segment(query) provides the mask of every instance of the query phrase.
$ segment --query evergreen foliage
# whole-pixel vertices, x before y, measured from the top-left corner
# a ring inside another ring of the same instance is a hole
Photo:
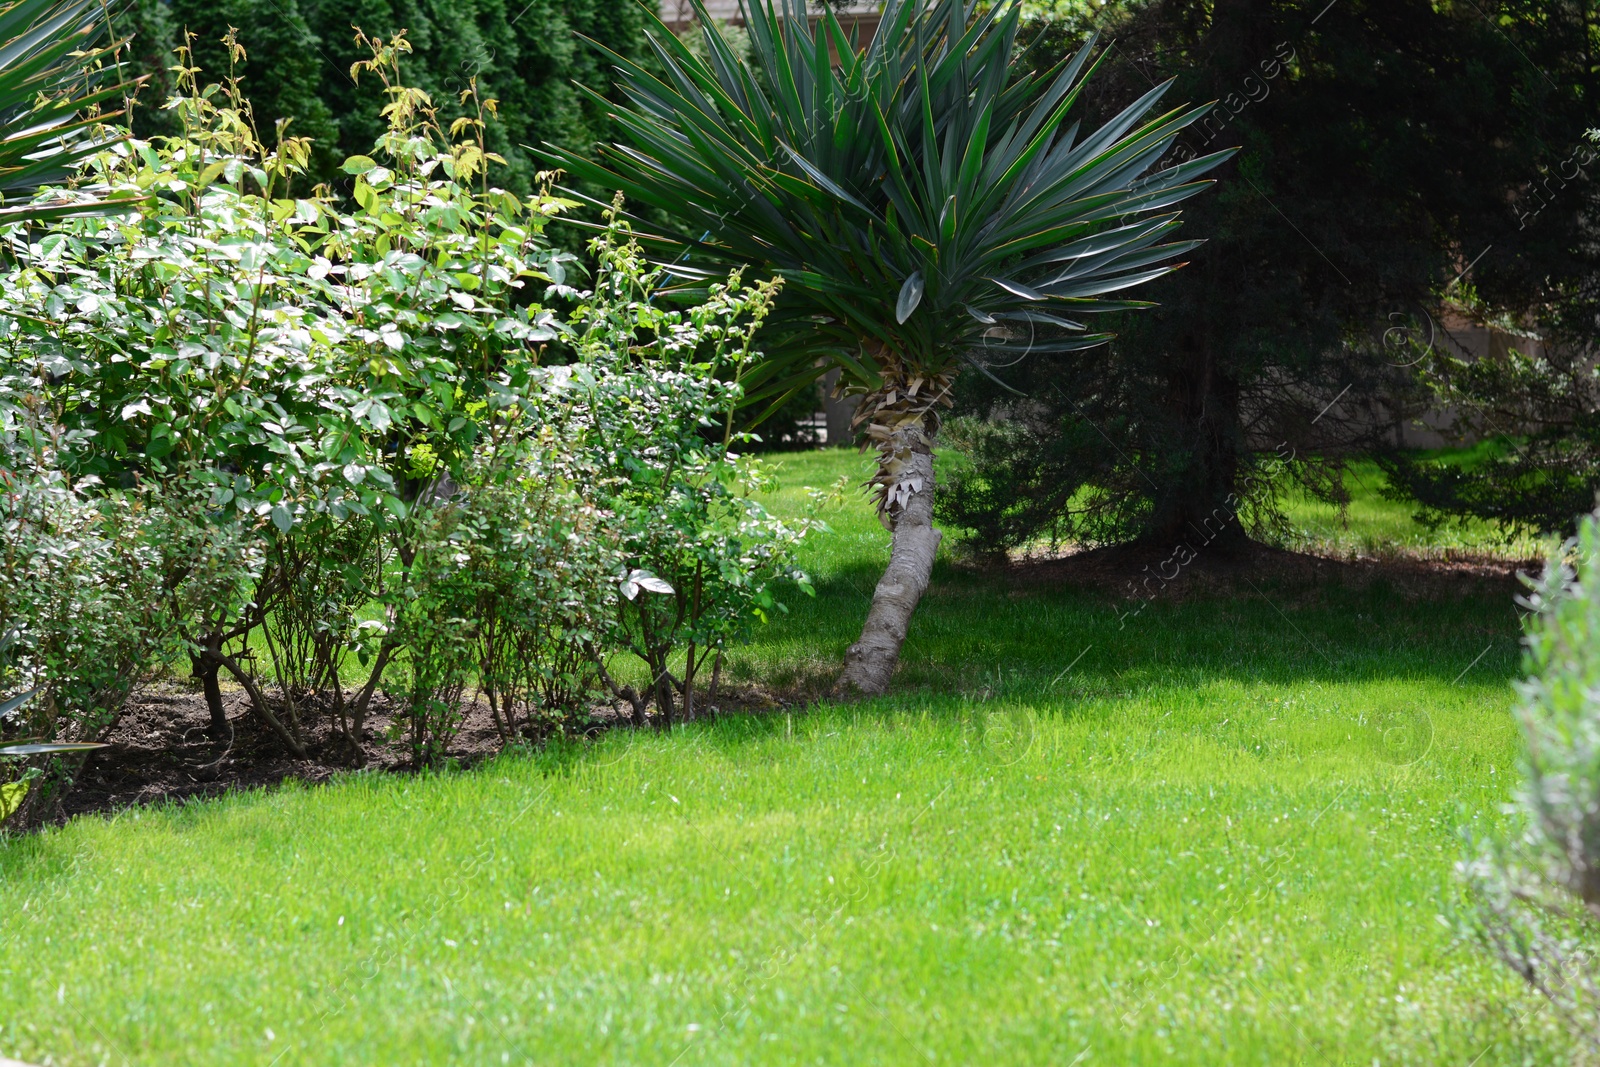
[[[982,377],[964,380],[958,409],[985,420],[963,427],[973,462],[943,499],[942,517],[1001,549],[1047,534],[1087,542],[1148,538],[1167,547],[1221,521],[1223,545],[1276,527],[1276,487],[1293,477],[1324,499],[1342,503],[1341,460],[1356,453],[1394,447],[1396,427],[1430,400],[1417,377],[1429,309],[1471,284],[1485,306],[1520,317],[1593,289],[1594,259],[1581,242],[1585,182],[1547,182],[1593,121],[1597,27],[1590,6],[1553,2],[1440,5],[1421,0],[1222,0],[1206,7],[1178,0],[1141,0],[1064,21],[1034,23],[1036,66],[1069,52],[1091,27],[1115,38],[1117,56],[1085,98],[1090,115],[1107,115],[1170,76],[1181,98],[1219,101],[1215,110],[1180,139],[1179,156],[1241,146],[1221,174],[1219,194],[1194,203],[1189,222],[1209,239],[1186,268],[1153,283],[1145,294],[1159,306],[1109,325],[1118,338],[1107,350],[1028,361],[995,373],[1031,398],[1026,406]],[[1579,309],[1568,316],[1593,335],[1594,316]]]
[[[581,100],[573,81],[611,93],[611,66],[581,38],[586,36],[627,57],[642,54],[645,9],[631,0],[174,0],[132,0],[117,16],[118,33],[135,38],[129,48],[135,70],[152,76],[134,121],[137,135],[172,134],[171,119],[159,110],[171,91],[170,54],[184,32],[193,33],[196,65],[211,72],[227,69],[221,38],[234,26],[248,54],[239,71],[242,89],[251,99],[265,137],[281,117],[293,119],[289,133],[314,139],[309,182],[336,180],[342,159],[367,150],[383,130],[381,85],[351,76],[351,65],[363,58],[353,28],[381,38],[405,29],[415,51],[406,59],[404,78],[427,93],[447,121],[464,114],[458,96],[476,81],[480,96],[499,100],[499,121],[490,126],[489,146],[507,159],[510,170],[501,180],[515,192],[529,192],[543,163],[535,149],[546,142],[587,144],[611,137],[602,104]]]

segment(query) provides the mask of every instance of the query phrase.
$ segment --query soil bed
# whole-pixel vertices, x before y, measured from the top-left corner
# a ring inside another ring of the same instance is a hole
[[[170,685],[137,692],[107,740],[111,747],[90,756],[60,808],[59,819],[87,813],[105,813],[136,805],[214,797],[234,790],[269,787],[290,779],[315,784],[355,770],[339,738],[324,718],[303,728],[308,759],[295,758],[272,731],[251,711],[243,690],[224,690],[224,701],[234,736],[218,743],[208,734],[209,714],[202,694]],[[367,772],[409,773],[411,754],[406,741],[394,729],[396,705],[376,693],[369,708],[361,769]],[[465,707],[463,724],[447,750],[447,759],[463,768],[499,752],[504,747],[486,702],[479,700]],[[720,693],[716,713],[757,712],[790,705],[791,699],[749,686]],[[612,728],[629,728],[625,707],[598,706],[574,728],[590,738]]]

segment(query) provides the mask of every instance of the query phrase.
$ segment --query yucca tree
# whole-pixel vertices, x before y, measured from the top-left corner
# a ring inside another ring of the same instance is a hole
[[[103,0],[15,0],[0,4],[0,223],[24,220],[40,221],[86,210],[86,203],[35,205],[28,202],[38,187],[65,182],[85,159],[111,142],[95,130],[117,117],[118,111],[100,112],[98,106],[121,97],[129,88],[120,81],[114,42],[108,41],[107,7]]]
[[[696,0],[706,59],[698,58],[658,21],[650,37],[662,76],[613,53],[628,103],[613,113],[630,140],[602,148],[595,158],[567,149],[552,152],[570,173],[675,220],[668,233],[637,223],[684,278],[744,265],[785,278],[779,307],[762,333],[765,358],[746,382],[750,400],[775,404],[837,365],[847,389],[862,394],[857,419],[877,451],[876,504],[892,536],[891,557],[859,641],[848,651],[841,685],[872,694],[886,689],[916,605],[927,585],[940,536],[932,524],[935,441],[957,373],[1021,357],[1078,350],[1107,340],[1078,320],[1084,315],[1138,306],[1109,295],[1158,277],[1197,242],[1173,242],[1178,216],[1168,209],[1208,184],[1195,180],[1226,157],[1224,152],[1156,171],[1176,135],[1204,109],[1155,110],[1167,87],[1154,88],[1105,125],[1087,135],[1068,117],[1094,64],[1092,41],[1057,69],[1035,73],[1016,43],[1020,8],[1011,0],[986,10],[955,0],[885,1],[878,30],[868,45],[848,36],[830,10],[813,16],[801,1],[750,0],[745,15],[751,58],[738,56]]]

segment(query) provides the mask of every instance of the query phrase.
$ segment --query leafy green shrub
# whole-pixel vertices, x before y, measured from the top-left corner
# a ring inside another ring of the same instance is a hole
[[[653,700],[663,725],[695,715],[696,678],[777,603],[773,588],[782,579],[810,587],[792,561],[793,549],[814,523],[788,524],[771,516],[751,495],[761,484],[756,465],[733,451],[732,415],[742,395],[739,379],[776,283],[744,287],[736,276],[689,310],[660,308],[651,301],[664,271],[647,266],[637,242],[613,213],[605,234],[593,241],[597,277],[562,330],[575,362],[533,370],[515,405],[501,410],[479,459],[454,473],[439,505],[419,514],[415,557],[397,588],[396,644],[407,648],[406,727],[417,762],[437,761],[460,722],[460,697],[475,677],[505,740],[539,736],[552,720],[586,705],[599,678],[631,705],[638,725]],[[648,671],[644,689],[619,685],[608,668],[612,652],[632,653]]]
[[[586,710],[597,670],[588,655],[615,590],[615,538],[602,513],[581,498],[579,458],[546,426],[543,432],[521,440],[509,432],[464,472],[464,482],[452,485],[448,498],[421,514],[416,557],[404,573],[397,627],[408,656],[404,698],[408,736],[417,763],[437,762],[461,721],[460,696],[474,680],[487,700],[497,730],[505,741],[533,739],[571,712]]]
[[[14,228],[6,235],[15,266],[0,276],[0,320],[6,324],[7,353],[0,379],[0,407],[23,415],[12,422],[25,447],[50,439],[64,478],[98,477],[112,487],[150,487],[173,499],[202,494],[212,530],[192,529],[167,541],[167,552],[186,546],[198,555],[170,563],[175,568],[226,571],[261,528],[291,529],[295,505],[318,480],[317,457],[307,446],[338,390],[324,363],[331,346],[315,338],[341,335],[343,323],[317,294],[307,269],[313,261],[296,232],[298,206],[278,211],[274,196],[305,163],[306,143],[283,139],[270,151],[262,149],[243,101],[200,91],[190,70],[172,107],[183,133],[161,144],[133,142],[93,159],[86,176],[141,201],[126,213],[61,222],[43,234]],[[282,578],[275,566],[261,566],[252,584],[227,579],[201,586],[178,606],[174,620],[221,715],[215,674],[223,667],[249,687],[245,666],[226,650],[259,625]],[[80,194],[65,189],[51,195],[70,200]],[[278,725],[263,701],[257,710]]]
[[[0,741],[40,738],[71,742],[98,742],[112,729],[133,686],[170,651],[158,532],[164,524],[145,499],[129,494],[90,496],[93,480],[74,486],[57,471],[23,469],[20,477],[0,471],[0,633],[6,637],[0,659],[0,692],[32,691],[33,697],[0,720]],[[31,822],[48,813],[49,805],[70,780],[72,761],[55,759],[22,806],[21,819]],[[0,786],[11,781],[0,768]]]
[[[21,440],[59,439],[57,458],[66,477],[97,476],[110,484],[152,486],[173,497],[200,492],[213,530],[171,542],[204,551],[256,541],[265,560],[250,588],[224,582],[181,606],[174,621],[211,694],[220,668],[246,689],[257,712],[298,756],[306,754],[292,694],[306,679],[301,664],[280,678],[291,698],[285,717],[261,693],[255,667],[243,655],[250,634],[283,606],[275,636],[300,650],[327,618],[306,620],[304,592],[326,549],[364,543],[365,553],[338,562],[345,605],[378,598],[385,561],[410,561],[411,512],[431,479],[461,466],[536,359],[533,346],[558,334],[552,316],[518,297],[528,278],[548,279],[563,258],[537,242],[545,221],[561,205],[545,196],[524,201],[485,183],[484,116],[458,121],[459,142],[446,137],[425,94],[393,82],[404,38],[369,44],[368,72],[384,84],[390,128],[377,147],[387,166],[363,156],[348,161],[358,208],[346,213],[330,197],[288,199],[282,192],[309,159],[307,142],[282,136],[268,149],[236,88],[202,90],[185,62],[173,106],[183,133],[154,143],[136,142],[95,158],[90,174],[115,190],[145,197],[133,212],[60,224],[43,236],[15,229],[8,237],[18,266],[0,276],[0,318],[7,326],[9,353],[0,376],[0,406],[28,416],[15,420]],[[388,648],[350,713],[353,737],[392,648]],[[324,647],[320,681],[333,681],[335,650]],[[438,473],[420,472],[424,455]]]
[[[567,714],[584,711],[596,688],[596,668],[587,651],[598,640],[606,610],[615,595],[616,541],[602,514],[579,495],[575,457],[564,449],[544,447],[524,457],[514,478],[485,478],[482,487],[467,490],[463,525],[475,533],[463,550],[473,553],[480,576],[472,615],[478,622],[473,662],[497,729],[504,740],[534,739]]]
[[[781,580],[794,580],[809,594],[807,579],[792,563],[793,549],[813,525],[809,520],[792,525],[772,517],[751,495],[761,484],[753,461],[734,452],[733,413],[742,398],[741,378],[752,357],[753,337],[772,304],[776,281],[744,287],[737,271],[725,285],[712,285],[704,302],[686,311],[666,308],[651,302],[667,271],[648,265],[614,208],[607,233],[591,245],[598,261],[596,286],[573,316],[578,365],[568,382],[570,394],[580,399],[585,445],[599,474],[603,503],[616,519],[625,571],[610,638],[642,661],[648,672],[645,695],[654,699],[664,725],[673,722],[675,695],[681,696],[684,718],[695,718],[695,681],[711,663],[713,696],[723,647],[743,637],[753,623],[778,607],[772,588]],[[614,688],[633,705],[636,721],[642,722],[645,698],[633,689]]]
[[[17,632],[10,665],[21,687],[41,690],[25,712],[28,733],[72,740],[97,740],[111,724],[142,669],[162,650],[154,641],[164,630],[159,580],[160,556],[151,536],[154,523],[136,498],[121,494],[92,499],[55,477],[17,479],[0,497],[0,516],[5,536],[0,541],[0,572],[6,577],[0,599],[5,632]]]
[[[359,761],[370,701],[381,685],[400,697],[402,727],[418,765],[443,760],[471,687],[485,695],[504,740],[533,737],[589,703],[614,654],[636,651],[653,667],[651,693],[634,697],[637,718],[652,695],[670,721],[675,685],[691,709],[697,670],[773,606],[772,582],[794,573],[789,552],[805,528],[775,522],[750,498],[753,468],[729,450],[739,377],[772,287],[716,286],[702,306],[664,313],[650,303],[657,282],[627,234],[615,227],[599,242],[600,282],[588,293],[566,284],[573,257],[549,248],[542,231],[568,203],[543,193],[522,199],[489,183],[492,102],[466,94],[470,113],[445,126],[428,95],[397,80],[407,39],[371,40],[355,74],[382,85],[387,126],[371,155],[347,159],[355,208],[327,194],[287,196],[312,147],[281,129],[269,148],[235,82],[203,88],[184,54],[170,111],[182,132],[152,141],[130,141],[93,158],[83,177],[139,202],[122,213],[68,220],[43,231],[0,230],[13,261],[0,275],[0,464],[24,501],[53,500],[52,522],[94,532],[66,540],[38,522],[5,535],[22,584],[4,607],[30,650],[56,618],[65,636],[45,672],[51,693],[87,686],[95,693],[88,732],[30,716],[40,739],[103,733],[131,686],[185,652],[225,734],[219,674],[229,675],[290,752],[308,757],[319,715],[337,742],[325,754]],[[83,553],[66,569],[120,615],[115,635],[75,634],[71,614],[48,615],[47,552]],[[115,685],[75,666],[79,654],[118,674]],[[675,614],[636,600],[640,588],[677,606]],[[576,300],[570,321],[538,301]],[[95,653],[90,645],[127,639],[129,652]],[[548,366],[553,341],[576,362]],[[40,196],[69,200],[88,195],[63,188]],[[0,683],[10,693],[25,680],[15,671]]]
[[[1526,741],[1522,784],[1514,810],[1522,829],[1516,840],[1492,847],[1462,867],[1478,896],[1475,931],[1489,949],[1550,1000],[1567,1022],[1596,1049],[1600,1049],[1600,976],[1594,961],[1600,945],[1600,512],[1582,519],[1577,535],[1551,551],[1543,571],[1526,599],[1525,678],[1518,683],[1517,715]]]

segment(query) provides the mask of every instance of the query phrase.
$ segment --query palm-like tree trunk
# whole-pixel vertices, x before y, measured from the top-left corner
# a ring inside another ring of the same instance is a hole
[[[872,603],[859,640],[849,648],[838,688],[870,695],[886,692],[899,659],[913,613],[927,587],[942,535],[932,524],[935,491],[934,448],[940,421],[936,408],[948,404],[952,379],[947,375],[909,380],[898,374],[894,380],[863,400],[856,419],[867,423],[867,436],[878,445],[878,472],[871,484],[877,485],[879,518],[892,534],[889,563],[874,592]]]

